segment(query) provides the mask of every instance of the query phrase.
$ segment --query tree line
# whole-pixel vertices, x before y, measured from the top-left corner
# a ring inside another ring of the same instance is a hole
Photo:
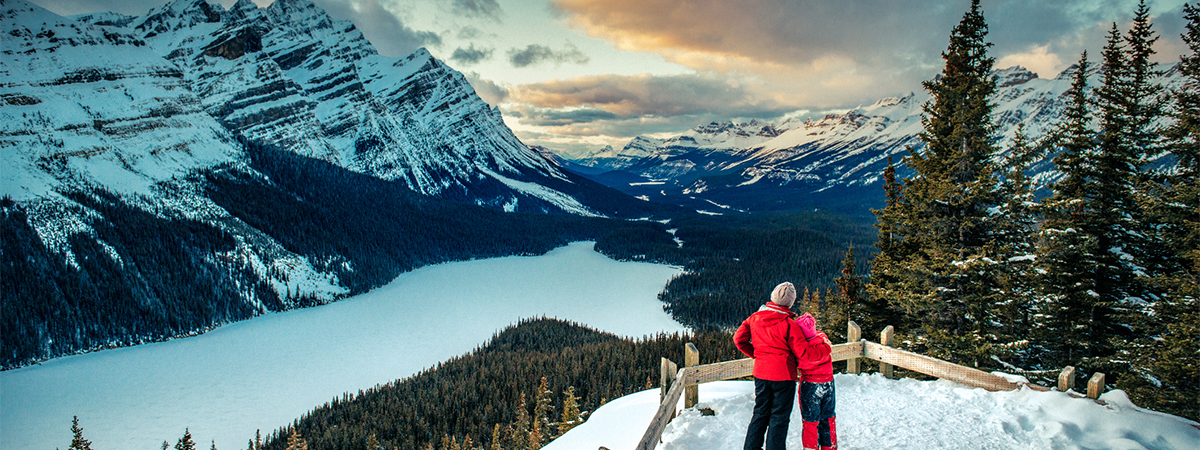
[[[468,353],[401,380],[339,398],[309,412],[289,426],[273,432],[262,444],[262,449],[285,450],[292,432],[302,435],[311,449],[385,448],[449,450],[451,443],[463,450],[474,448],[536,450],[609,400],[658,385],[660,357],[682,362],[684,343],[691,342],[701,349],[702,364],[740,358],[728,333],[659,334],[636,340],[619,337],[558,319],[526,319],[495,334],[489,342]]]
[[[1151,59],[1156,40],[1145,1],[1138,4],[1130,29],[1123,32],[1114,23],[1096,68],[1084,51],[1074,68],[1065,117],[1049,135],[1034,139],[1021,130],[1003,158],[993,118],[995,80],[990,74],[994,59],[987,55],[987,26],[977,0],[952,32],[942,76],[923,84],[933,97],[924,107],[922,146],[910,149],[903,162],[914,174],[898,180],[893,165],[885,173],[885,207],[876,211],[877,252],[871,264],[869,280],[855,296],[834,295],[823,303],[834,313],[848,315],[873,333],[890,324],[897,327],[898,341],[911,350],[974,367],[1019,372],[1036,381],[1051,381],[1065,365],[1076,366],[1080,377],[1103,371],[1139,405],[1195,419],[1200,418],[1200,291],[1197,287],[1200,259],[1200,21],[1196,7],[1184,5],[1187,31],[1182,37],[1192,53],[1182,56],[1179,69],[1187,79],[1181,88],[1169,92],[1153,81],[1160,71]],[[1050,158],[1062,177],[1043,187],[1025,175],[1029,165]],[[1171,170],[1156,170],[1149,161],[1167,151],[1178,164]],[[1088,77],[1098,69],[1098,84],[1091,86]]]

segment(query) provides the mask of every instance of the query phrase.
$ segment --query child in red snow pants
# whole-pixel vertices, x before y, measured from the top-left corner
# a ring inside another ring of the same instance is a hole
[[[837,449],[837,442],[835,424],[835,407],[836,403],[833,380],[821,383],[802,381],[799,388],[799,400],[803,425],[802,443],[805,450],[829,449]]]
[[[804,314],[795,320],[809,343],[819,342],[824,345],[818,345],[798,359],[798,368],[802,374],[799,389],[799,401],[803,423],[802,441],[804,450],[824,450],[837,448],[837,442],[835,426],[835,392],[832,371],[831,345],[826,335],[816,329],[815,318],[809,314]]]

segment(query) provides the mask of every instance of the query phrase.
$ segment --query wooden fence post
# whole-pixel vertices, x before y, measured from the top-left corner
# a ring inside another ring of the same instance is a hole
[[[890,347],[894,346],[894,330],[893,326],[889,325],[880,333],[880,344],[886,346]],[[880,371],[885,377],[890,379],[893,378],[893,368],[892,364],[880,363]]]
[[[1098,399],[1105,386],[1105,373],[1095,373],[1088,382],[1087,393],[1087,397],[1091,399]]]
[[[848,321],[847,338],[847,343],[853,343],[861,340],[861,328],[853,321]],[[860,373],[860,368],[861,358],[851,358],[847,360],[847,374],[856,374]]]
[[[684,368],[691,367],[699,365],[699,352],[697,348],[694,344],[689,342],[685,346]],[[685,387],[685,408],[693,408],[698,402],[698,384],[687,384]]]
[[[660,393],[660,402],[664,399],[671,385],[674,381],[677,371],[678,371],[677,364],[665,358],[661,358]]]
[[[1075,380],[1076,368],[1073,366],[1066,366],[1059,375],[1058,382],[1058,391],[1065,392],[1074,388],[1075,384]]]

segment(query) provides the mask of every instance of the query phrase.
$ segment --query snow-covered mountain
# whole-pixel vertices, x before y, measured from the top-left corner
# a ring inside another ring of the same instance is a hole
[[[572,161],[580,165],[599,170],[616,170],[623,169],[652,154],[663,144],[664,140],[641,136],[635,138],[620,150],[616,150],[610,145]]]
[[[523,145],[501,121],[500,113],[480,99],[463,76],[422,49],[404,58],[381,57],[350,21],[335,21],[308,0],[279,0],[266,8],[241,0],[229,9],[202,0],[173,0],[138,17],[104,12],[64,18],[23,0],[0,0],[0,147],[6,153],[0,177],[0,231],[5,232],[3,294],[5,314],[2,365],[89,348],[134,343],[192,331],[262,313],[330,300],[381,283],[408,267],[452,259],[534,251],[547,245],[546,238],[530,220],[504,217],[496,210],[593,216],[646,217],[652,207],[565,170]],[[505,236],[473,243],[479,230]]]
[[[858,215],[869,214],[868,208],[882,206],[881,174],[892,156],[903,176],[907,172],[901,162],[909,147],[920,147],[922,105],[931,99],[926,91],[882,99],[873,104],[811,120],[789,120],[779,124],[716,122],[694,128],[678,136],[663,140],[636,137],[620,154],[638,154],[649,151],[647,156],[634,160],[605,159],[611,172],[590,176],[614,188],[658,202],[696,206],[704,203],[725,205],[744,210],[764,210],[823,207]],[[1043,79],[1019,66],[995,71],[997,86],[995,118],[1003,149],[1007,150],[1019,124],[1024,124],[1026,134],[1035,138],[1043,136],[1061,120],[1068,99],[1064,97],[1076,69],[1074,65],[1052,79]],[[1048,160],[1035,165],[1035,177],[1044,183],[1056,176]],[[1173,88],[1183,81],[1176,68],[1168,68],[1158,82]],[[1005,150],[995,157],[1000,161],[1008,155]]]

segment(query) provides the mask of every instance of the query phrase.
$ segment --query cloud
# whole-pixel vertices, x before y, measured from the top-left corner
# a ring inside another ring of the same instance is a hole
[[[1028,51],[1006,55],[996,60],[995,67],[1000,68],[1005,68],[1013,66],[1022,66],[1043,78],[1053,78],[1068,64],[1057,54],[1049,52],[1049,45],[1033,45]]]
[[[552,0],[552,8],[564,21],[593,37],[609,40],[619,50],[649,52],[696,70],[751,76],[780,88],[774,92],[811,107],[846,106],[919,88],[919,82],[933,77],[945,66],[940,56],[947,46],[949,34],[970,6],[964,0],[864,0],[831,2],[824,0],[757,0],[752,2],[721,0]],[[1042,0],[1006,0],[983,3],[983,12],[989,26],[990,53],[1007,63],[1013,62],[1034,67],[1044,76],[1053,76],[1086,48],[1095,53],[1103,46],[1102,35],[1092,32],[1097,24],[1128,23],[1136,6],[1132,0],[1077,0],[1049,2]],[[1179,9],[1184,0],[1159,0],[1151,12],[1156,14]]]
[[[609,145],[622,148],[633,136],[675,134],[698,125],[716,121],[760,119],[774,121],[794,112],[795,108],[774,101],[772,96],[764,93],[761,86],[714,73],[676,75],[607,75],[585,76],[508,87],[501,108],[508,124],[523,142],[573,154],[581,154]]]
[[[509,95],[509,91],[505,88],[490,80],[482,78],[480,74],[476,72],[465,72],[465,76],[476,92],[481,99],[493,106],[503,103]]]
[[[457,34],[457,38],[461,40],[465,40],[474,39],[479,37],[483,35],[483,31],[478,28],[473,26],[466,26],[459,30]]]
[[[961,14],[961,10],[953,11],[941,4],[949,1],[905,0],[885,0],[832,2],[817,0],[763,0],[749,3],[723,0],[553,0],[553,7],[573,24],[592,36],[608,39],[624,50],[657,52],[670,59],[700,69],[716,69],[734,61],[758,64],[805,64],[834,55],[854,55],[867,59],[896,54],[902,57],[917,57],[926,53],[923,49],[943,38]]]
[[[502,22],[504,12],[496,0],[452,0],[451,8],[452,12],[456,13],[468,18],[482,18],[489,19],[498,23]]]
[[[607,111],[586,107],[584,108],[561,109],[543,108],[529,109],[521,108],[513,109],[511,115],[516,118],[522,119],[522,124],[531,126],[540,127],[571,125],[583,123],[589,123],[604,120],[620,120],[620,116]]]
[[[438,34],[428,31],[414,30],[400,21],[395,15],[384,8],[378,0],[314,0],[314,4],[323,9],[334,19],[351,20],[364,36],[383,56],[405,56],[422,47],[438,47],[442,45],[442,39]]]
[[[485,60],[490,58],[494,51],[494,49],[477,49],[472,43],[469,48],[465,49],[460,47],[455,49],[451,57],[451,59],[464,65],[472,65],[477,64]]]
[[[777,103],[754,86],[728,77],[709,73],[660,76],[646,74],[634,75],[603,75],[587,76],[522,85],[512,88],[510,101],[545,108],[558,108],[589,107],[609,112],[621,117],[667,116],[714,113],[735,117],[755,117],[776,116],[795,108]]]
[[[672,133],[713,121],[760,119],[775,120],[794,110],[791,106],[780,104],[761,91],[761,87],[711,73],[667,76],[639,75],[598,75],[528,84],[512,87],[502,109],[506,117],[513,119],[518,126],[512,127],[522,140],[551,148],[563,148],[574,139],[588,142],[582,147],[572,143],[570,148],[576,150],[602,142],[619,147],[632,136],[649,134]]]
[[[552,62],[556,64],[568,63],[581,64],[587,64],[591,59],[572,44],[568,43],[566,47],[562,50],[557,51],[545,46],[537,44],[531,44],[523,49],[519,49],[513,48],[508,51],[509,61],[514,67],[521,68],[546,62]]]

